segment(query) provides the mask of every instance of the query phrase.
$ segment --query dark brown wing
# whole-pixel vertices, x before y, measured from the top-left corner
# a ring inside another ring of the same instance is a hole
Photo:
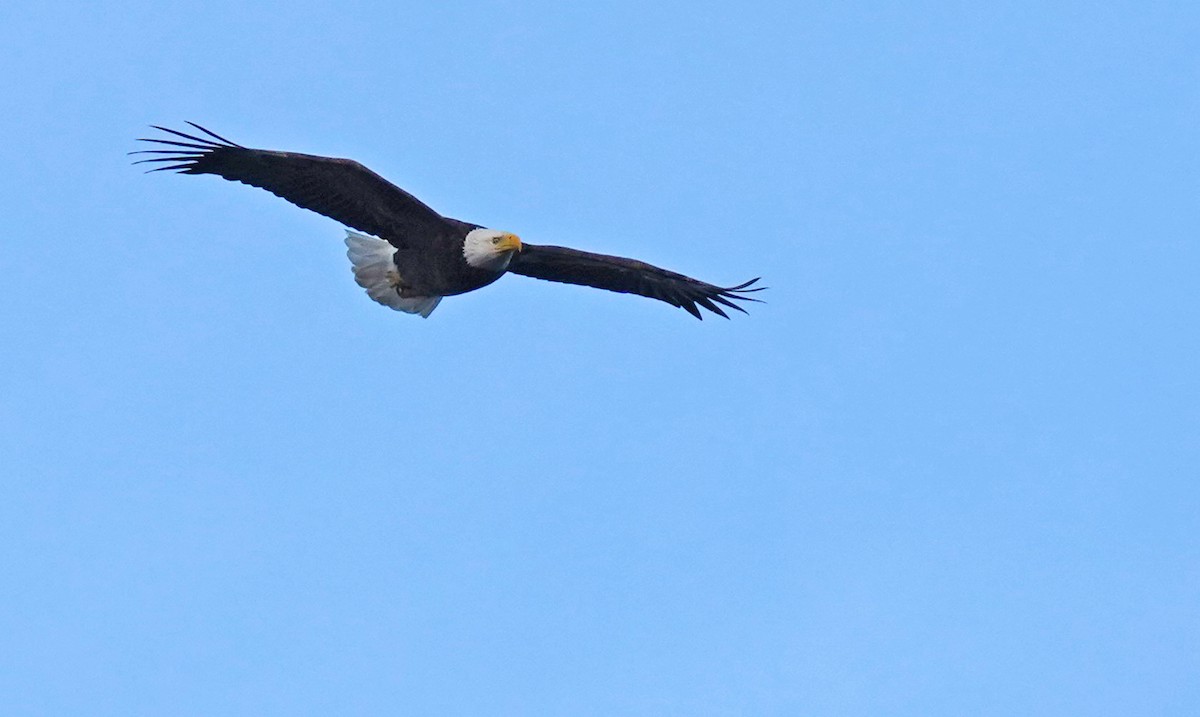
[[[766,287],[749,288],[757,282],[757,278],[734,287],[722,288],[633,259],[597,254],[561,247],[523,244],[522,250],[513,257],[508,268],[509,272],[546,280],[588,286],[621,293],[631,293],[659,300],[684,309],[697,318],[703,319],[697,305],[724,317],[729,318],[720,305],[746,313],[735,301],[759,301],[746,295]]]
[[[264,189],[300,207],[314,211],[355,229],[383,238],[400,248],[422,247],[447,232],[447,221],[425,204],[356,161],[294,153],[246,148],[223,138],[196,124],[187,123],[208,137],[200,137],[159,126],[153,127],[169,134],[172,138],[143,138],[139,140],[173,147],[169,149],[144,150],[132,153],[160,155],[136,163],[160,163],[165,165],[150,171],[176,170],[185,174],[211,174]]]

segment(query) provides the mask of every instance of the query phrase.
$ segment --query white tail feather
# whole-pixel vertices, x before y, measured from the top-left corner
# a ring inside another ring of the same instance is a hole
[[[397,268],[393,260],[396,248],[386,241],[367,235],[348,230],[345,242],[348,248],[347,255],[351,262],[356,282],[365,289],[370,297],[377,302],[393,309],[427,318],[437,306],[442,297],[438,296],[424,297],[401,297],[395,283]]]

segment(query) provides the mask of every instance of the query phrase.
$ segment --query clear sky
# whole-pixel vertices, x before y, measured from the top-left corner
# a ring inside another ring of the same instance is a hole
[[[1194,2],[763,3],[9,2],[0,7],[0,217],[0,712],[20,716],[565,715],[1197,715],[1200,697],[1200,14]],[[428,321],[373,304],[352,281],[339,224],[252,189],[213,178],[141,173],[126,156],[149,126],[192,119],[244,145],[357,158],[448,215],[517,233],[527,240],[631,256],[725,285],[761,275],[771,288],[747,316],[701,321],[659,302],[512,276],[470,295],[445,300]]]

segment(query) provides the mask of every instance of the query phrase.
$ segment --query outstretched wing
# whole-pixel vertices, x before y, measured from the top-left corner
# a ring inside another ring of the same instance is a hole
[[[736,286],[725,288],[713,285],[636,260],[587,252],[561,247],[523,244],[521,250],[512,259],[508,267],[509,272],[551,281],[588,286],[621,293],[631,293],[659,300],[684,309],[697,318],[703,319],[697,305],[729,319],[722,306],[745,312],[735,301],[759,301],[745,294],[761,290],[766,287],[751,288],[759,279],[755,279]]]
[[[143,141],[171,147],[130,153],[157,155],[135,163],[159,163],[164,165],[150,171],[176,170],[184,174],[211,174],[264,189],[300,207],[314,211],[355,229],[383,238],[400,248],[419,247],[447,231],[447,221],[425,204],[356,161],[295,153],[245,148],[193,123],[187,123],[208,137],[201,137],[154,125],[171,138],[139,138]]]

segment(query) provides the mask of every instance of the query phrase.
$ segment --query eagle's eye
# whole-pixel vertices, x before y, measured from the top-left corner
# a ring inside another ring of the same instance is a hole
[[[501,239],[501,237],[497,236],[498,237],[493,237],[492,242],[495,245],[499,244]]]

